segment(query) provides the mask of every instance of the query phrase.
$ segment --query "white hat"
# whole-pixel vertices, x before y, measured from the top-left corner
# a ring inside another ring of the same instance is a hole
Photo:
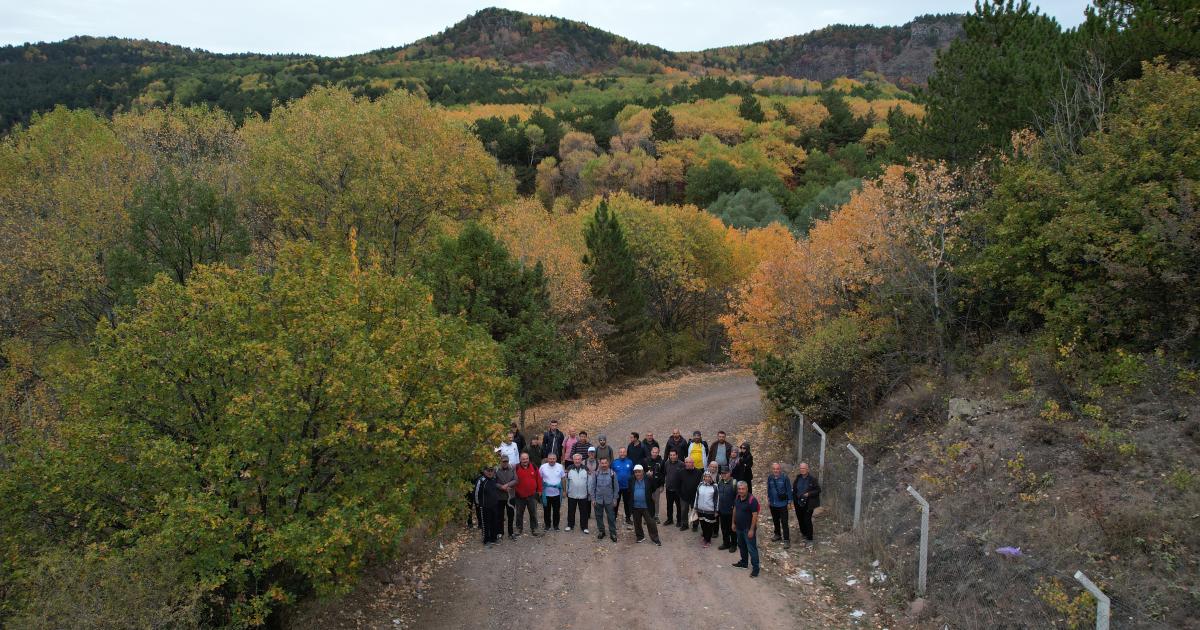
[[[644,470],[643,466],[641,465],[635,465],[633,469],[635,471]]]
[[[595,448],[597,447],[591,446],[588,447],[588,452],[594,452],[598,449]]]

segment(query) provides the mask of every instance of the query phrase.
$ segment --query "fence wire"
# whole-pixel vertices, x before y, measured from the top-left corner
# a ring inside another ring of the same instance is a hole
[[[996,549],[1013,545],[1014,541],[1002,540],[1000,531],[1007,519],[1020,518],[1017,509],[980,497],[956,508],[931,501],[926,598],[950,628],[981,629],[1053,628],[1067,626],[1064,612],[1053,609],[1039,593],[1039,589],[1058,589],[1072,600],[1085,590],[1074,578],[1075,571],[1087,565],[1073,540],[1053,548],[1023,549],[1020,557],[1010,558],[997,553]],[[793,433],[803,431],[803,452],[796,453],[797,444],[792,444],[793,464],[806,461],[822,486],[822,512],[816,524],[818,539],[830,540],[870,570],[865,578],[874,586],[884,579],[887,587],[910,601],[917,596],[918,554],[920,531],[920,506],[905,490],[910,483],[929,500],[935,488],[922,488],[919,479],[872,465],[868,457],[864,467],[859,528],[853,526],[858,459],[846,448],[847,441],[831,434],[826,442],[823,470],[820,463],[821,437],[808,422],[792,423]],[[1153,630],[1174,628],[1146,609],[1138,593],[1104,589],[1111,602],[1113,628],[1144,628]],[[1081,627],[1093,627],[1095,606],[1090,600],[1086,607],[1079,607]],[[964,514],[984,514],[970,521]]]

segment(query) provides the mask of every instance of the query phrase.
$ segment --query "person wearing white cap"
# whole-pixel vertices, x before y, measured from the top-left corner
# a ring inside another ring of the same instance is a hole
[[[584,465],[590,474],[594,474],[599,468],[599,460],[597,456],[597,450],[595,446],[590,446],[587,451],[586,458],[584,461]]]
[[[661,546],[656,523],[652,517],[655,512],[654,501],[655,479],[646,477],[642,465],[635,465],[633,469],[633,477],[630,481],[628,490],[633,510],[633,522],[635,530],[636,542],[640,543],[644,541],[643,524],[648,531],[650,538],[655,544]]]

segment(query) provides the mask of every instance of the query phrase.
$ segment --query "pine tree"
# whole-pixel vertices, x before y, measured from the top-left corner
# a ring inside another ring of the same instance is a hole
[[[569,381],[571,360],[569,344],[559,335],[551,315],[546,278],[540,263],[529,269],[513,258],[502,242],[477,223],[467,225],[456,239],[445,240],[429,260],[422,272],[422,278],[433,292],[434,304],[438,311],[450,315],[461,315],[469,322],[483,328],[502,346],[508,374],[517,381],[517,399],[522,417],[527,406],[561,391]]]
[[[765,121],[765,115],[756,97],[752,94],[746,94],[742,96],[738,111],[738,115],[742,118],[752,122],[759,123]]]
[[[664,107],[660,106],[653,114],[651,121],[651,131],[652,139],[656,142],[664,142],[674,140],[675,136],[674,119],[670,112]]]
[[[617,357],[620,372],[635,373],[641,370],[640,350],[641,339],[648,326],[645,295],[638,277],[633,257],[616,216],[610,212],[607,202],[602,200],[585,229],[585,240],[588,251],[584,258],[588,280],[593,296],[608,306],[615,330],[605,339],[608,349]]]

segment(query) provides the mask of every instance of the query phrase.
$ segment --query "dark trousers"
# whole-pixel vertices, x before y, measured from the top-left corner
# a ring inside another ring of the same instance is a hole
[[[630,522],[631,518],[632,500],[632,492],[630,488],[620,489],[617,499],[617,510],[623,505],[626,522]]]
[[[700,526],[705,543],[710,543],[718,527],[718,523],[714,520],[713,522],[706,521],[702,515],[700,522]]]
[[[668,523],[682,523],[684,518],[684,514],[682,510],[682,502],[679,493],[668,490],[666,493],[666,519]]]
[[[495,542],[498,538],[499,534],[500,516],[498,503],[494,503],[483,507],[482,512],[483,536],[483,542],[488,543]]]
[[[474,502],[473,492],[467,492],[466,498],[468,509],[467,525],[468,529],[478,526],[482,529],[482,508]]]
[[[812,519],[813,508],[806,504],[804,505],[796,504],[795,508],[800,530],[806,541],[812,542],[814,534]]]
[[[719,527],[722,535],[722,545],[731,548],[736,546],[736,536],[733,530],[732,513],[727,514],[718,514]]]
[[[547,531],[552,527],[556,529],[559,527],[560,518],[561,496],[555,496],[551,497],[545,497],[546,501],[543,511],[543,519],[544,527]]]
[[[782,507],[777,507],[771,506],[770,508],[775,536],[779,538],[782,526],[782,538],[785,542],[790,540],[789,521],[789,514],[786,506]]]
[[[747,537],[748,531],[738,530],[736,534],[741,563],[746,563],[749,555],[750,564],[753,569],[759,569],[759,557],[757,545],[757,535],[753,538]]]
[[[500,503],[500,512],[507,517],[507,531],[509,536],[512,536],[514,531],[514,525],[515,509],[511,501],[506,499]],[[502,536],[503,532],[502,528],[498,526],[497,529]]]
[[[579,527],[582,529],[588,529],[591,505],[587,498],[582,499],[568,498],[567,517],[567,528],[575,528],[575,518],[577,510],[580,518],[580,523]]]
[[[537,501],[534,494],[527,497],[518,497],[514,499],[514,503],[516,510],[516,514],[515,519],[518,530],[523,531],[524,529],[523,516],[526,510],[528,510],[529,518],[529,524],[531,532],[536,532],[536,511]]]
[[[596,526],[601,537],[605,534],[605,519],[607,520],[608,526],[608,530],[614,541],[617,536],[616,513],[615,504],[608,504],[596,503],[595,508],[596,512],[595,516]]]
[[[647,508],[633,508],[633,514],[632,516],[635,532],[636,539],[640,540],[644,538],[643,523],[648,531],[652,541],[659,542],[659,536],[657,526],[654,520],[653,516]]]

